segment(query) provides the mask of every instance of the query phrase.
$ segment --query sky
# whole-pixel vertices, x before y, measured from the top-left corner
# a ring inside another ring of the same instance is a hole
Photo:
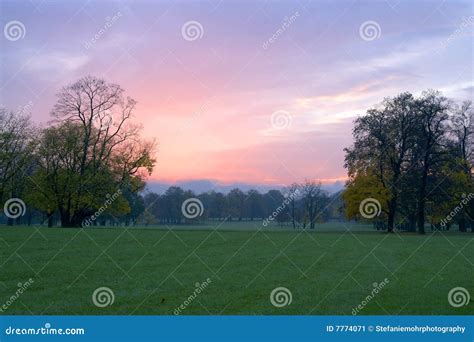
[[[93,75],[121,85],[127,95],[138,101],[133,121],[142,124],[144,137],[158,141],[157,164],[149,181],[166,184],[209,180],[221,184],[239,183],[278,186],[310,179],[328,184],[345,182],[344,149],[352,143],[352,121],[387,96],[394,96],[403,91],[419,94],[427,88],[437,89],[457,101],[473,99],[473,36],[474,12],[472,1],[217,1],[16,1],[0,2],[0,16],[3,34],[0,40],[0,105],[13,110],[25,108],[37,124],[47,124],[59,89],[86,75]]]

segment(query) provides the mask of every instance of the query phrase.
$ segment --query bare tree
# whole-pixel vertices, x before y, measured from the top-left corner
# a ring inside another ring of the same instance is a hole
[[[474,163],[474,112],[471,101],[464,101],[454,112],[452,121],[453,127],[453,132],[456,139],[457,147],[463,164],[463,168],[468,176],[472,177],[471,167]]]
[[[291,217],[292,225],[293,229],[296,229],[296,214],[297,216],[296,210],[297,205],[296,203],[299,196],[298,195],[300,191],[300,185],[296,183],[292,183],[292,184],[285,188],[284,191],[286,198],[289,199],[289,213]]]
[[[0,108],[0,201],[3,201],[5,195],[12,196],[19,178],[21,178],[32,161],[34,130],[29,117],[22,113],[17,113],[9,111],[4,108]]]
[[[314,229],[317,217],[318,211],[320,206],[318,202],[321,198],[322,192],[321,183],[317,183],[313,181],[306,180],[304,184],[301,187],[302,195],[305,207],[307,212],[310,225],[310,229]]]
[[[109,191],[133,184],[143,186],[143,182],[135,180],[144,177],[144,172],[151,173],[155,162],[153,158],[155,143],[143,141],[140,137],[140,127],[132,124],[131,120],[136,103],[133,99],[124,96],[124,90],[119,86],[91,76],[87,76],[64,88],[58,93],[58,100],[52,111],[55,125],[44,132],[41,159],[43,170],[49,170],[43,180],[43,185],[54,190],[53,196],[60,214],[63,226],[76,226],[99,205]]]

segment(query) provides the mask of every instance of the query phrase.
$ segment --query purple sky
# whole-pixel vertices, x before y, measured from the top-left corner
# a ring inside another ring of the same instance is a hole
[[[417,94],[428,88],[438,89],[456,100],[473,99],[473,1],[388,1],[377,1],[127,1],[2,1],[0,18],[4,30],[1,42],[0,104],[14,110],[26,106],[37,123],[47,123],[57,90],[87,74],[99,76],[122,86],[138,103],[134,120],[144,125],[143,135],[159,142],[158,163],[151,179],[163,182],[209,179],[224,183],[240,182],[271,185],[279,185],[310,178],[331,182],[345,178],[342,149],[351,144],[352,120],[385,97],[407,90]]]

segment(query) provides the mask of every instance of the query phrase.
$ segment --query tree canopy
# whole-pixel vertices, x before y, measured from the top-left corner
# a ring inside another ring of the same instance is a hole
[[[373,198],[378,201],[382,215],[378,219],[385,219],[388,231],[393,231],[396,225],[417,229],[421,233],[425,232],[426,221],[437,227],[441,221],[459,201],[462,194],[474,191],[472,177],[473,155],[473,127],[471,119],[473,115],[471,102],[465,101],[460,107],[437,91],[429,90],[416,97],[407,92],[386,99],[380,104],[368,110],[366,114],[355,120],[353,132],[354,144],[346,150],[345,164],[349,178],[344,196],[348,217],[360,217],[359,203],[366,198]],[[465,230],[467,219],[473,227],[472,217],[474,203],[470,203],[456,218],[461,230]]]

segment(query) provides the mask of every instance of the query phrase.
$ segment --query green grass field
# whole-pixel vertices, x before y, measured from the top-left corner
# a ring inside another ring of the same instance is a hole
[[[202,226],[176,230],[123,228],[75,229],[11,227],[0,227],[0,307],[4,304],[1,314],[148,314],[171,315],[183,304],[182,314],[225,314],[286,314],[349,315],[374,289],[374,283],[389,281],[365,306],[358,314],[438,314],[459,315],[474,314],[474,302],[456,309],[448,303],[448,292],[455,287],[464,287],[474,296],[474,234],[440,233],[421,236],[414,234],[387,234],[375,232],[340,231],[331,232],[257,231],[227,224],[225,228],[217,231],[205,230]],[[93,290],[104,286],[112,289],[115,298],[113,304],[102,308],[94,305],[92,299]],[[287,287],[292,293],[292,303],[283,307],[274,307],[270,300],[270,294],[276,287]],[[186,305],[185,301],[196,291],[195,283],[203,283],[209,277],[211,283]],[[20,283],[24,284],[30,277],[34,282],[21,294],[12,301]]]

